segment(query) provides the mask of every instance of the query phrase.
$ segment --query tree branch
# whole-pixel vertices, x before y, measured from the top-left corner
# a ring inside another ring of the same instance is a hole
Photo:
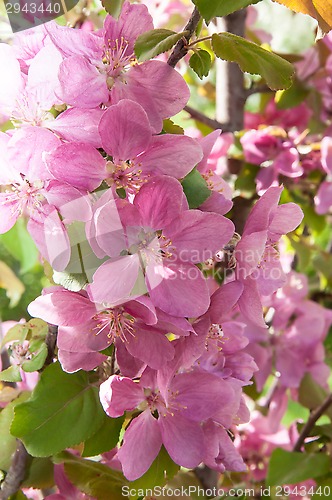
[[[235,130],[231,126],[231,124],[227,123],[222,123],[217,120],[210,118],[204,114],[197,110],[196,110],[189,106],[185,106],[184,109],[193,119],[199,121],[213,129],[221,129],[223,133],[224,132],[231,132]]]
[[[184,29],[184,31],[188,31],[188,34],[180,40],[177,43],[167,62],[170,66],[174,68],[179,61],[187,54],[188,50],[187,45],[195,31],[200,19],[200,14],[196,7],[195,8],[187,24]]]
[[[48,327],[48,332],[46,336],[45,341],[48,350],[48,354],[43,367],[41,370],[42,370],[52,363],[53,361],[56,344],[58,331],[58,327],[54,325],[49,324]]]
[[[29,455],[21,441],[17,440],[17,446],[13,456],[12,462],[5,479],[1,485],[0,494],[0,500],[6,500],[13,495],[19,490],[20,486],[23,481],[25,477],[27,464],[28,464]]]
[[[307,422],[302,429],[297,441],[293,447],[293,451],[300,452],[305,440],[309,435],[314,426],[317,421],[324,413],[327,409],[332,403],[332,394],[330,394],[325,400],[320,407],[319,407],[312,412]]]

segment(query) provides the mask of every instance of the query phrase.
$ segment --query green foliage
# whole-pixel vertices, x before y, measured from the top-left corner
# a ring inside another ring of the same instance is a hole
[[[23,392],[13,401],[7,404],[7,406],[1,411],[0,416],[0,470],[8,471],[11,463],[11,458],[16,448],[16,438],[10,434],[10,428],[14,415],[14,410],[15,406],[21,403],[26,400],[29,396],[29,392]]]
[[[114,418],[108,417],[105,412],[102,425],[89,439],[85,441],[82,456],[87,457],[95,456],[108,451],[112,449],[117,445],[124,420],[124,417]]]
[[[268,86],[273,90],[286,89],[290,87],[294,73],[294,68],[289,62],[254,43],[248,41],[243,38],[230,33],[221,33],[212,35],[212,46],[216,56],[222,59],[237,63],[244,72],[261,75],[265,80]]]
[[[79,489],[86,494],[102,500],[123,500],[122,487],[127,484],[127,481],[121,473],[112,469],[105,465],[93,461],[80,458],[65,452],[56,457],[56,462],[64,464],[65,472],[70,481]]]
[[[208,51],[202,49],[198,49],[198,50],[194,52],[190,58],[189,63],[190,67],[193,69],[200,79],[208,75],[211,68],[212,60],[211,62],[211,57]]]
[[[107,13],[109,13],[113,18],[118,19],[121,13],[122,7],[125,1],[126,0],[102,0],[102,4]]]
[[[26,223],[24,219],[18,219],[13,228],[6,233],[0,235],[0,241],[7,250],[20,264],[20,273],[23,274],[31,270],[36,265],[38,257],[38,251],[31,237],[26,228]]]
[[[206,201],[211,194],[211,192],[207,186],[207,184],[205,180],[195,167],[182,181],[182,186],[188,202],[190,208],[197,208],[205,201]]]
[[[142,62],[153,58],[160,54],[169,50],[175,45],[175,43],[188,33],[187,31],[177,33],[171,30],[165,29],[154,29],[140,35],[136,40],[134,49],[138,60]]]
[[[214,17],[222,17],[230,14],[236,11],[256,3],[261,0],[193,0],[193,2],[197,7],[199,11],[206,21],[208,22]]]
[[[28,451],[32,456],[45,457],[59,452],[66,448],[74,446],[90,438],[101,426],[104,420],[104,412],[99,401],[98,388],[89,383],[88,374],[82,371],[72,374],[64,373],[58,363],[54,363],[45,369],[30,399],[15,408],[15,416],[11,428],[11,433],[22,440]]]
[[[330,466],[330,460],[328,456],[321,454],[291,452],[278,448],[273,451],[271,456],[267,475],[266,484],[269,486],[294,484],[310,478],[315,478],[324,475],[329,472]]]
[[[303,406],[312,410],[322,405],[322,404],[327,397],[327,393],[312,377],[308,372],[303,378],[299,390],[299,401]],[[330,406],[325,410],[325,414],[332,420],[332,406]]]

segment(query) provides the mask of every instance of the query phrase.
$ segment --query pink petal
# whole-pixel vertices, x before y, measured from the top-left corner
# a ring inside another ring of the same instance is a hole
[[[171,176],[179,179],[185,177],[195,166],[202,159],[202,151],[199,143],[190,137],[179,135],[164,134],[153,138],[148,148],[139,158],[139,163],[142,167],[143,171],[150,170],[157,174],[162,174]]]
[[[47,166],[52,175],[60,181],[65,182],[79,189],[90,191],[94,191],[101,183],[106,176],[105,161],[101,155],[94,147],[84,143],[63,143],[56,150],[46,157]]]
[[[303,175],[303,169],[299,161],[299,155],[297,149],[293,147],[294,148],[287,149],[281,152],[276,158],[273,163],[273,167],[280,173],[288,177],[294,178]]]
[[[234,254],[237,262],[236,273],[237,279],[244,279],[251,274],[260,262],[264,253],[267,241],[267,231],[255,232],[243,235],[236,247]]]
[[[28,307],[28,311],[31,316],[40,318],[47,322],[55,325],[70,326],[81,325],[88,321],[96,314],[97,310],[94,304],[90,302],[88,298],[81,295],[81,294],[72,292],[62,289],[59,290],[52,293],[47,293],[36,298]]]
[[[129,481],[133,481],[143,475],[149,468],[157,456],[160,450],[162,444],[162,440],[158,422],[151,414],[149,410],[146,410],[132,421],[125,433],[123,444],[118,452],[117,456],[121,463],[124,475]]]
[[[320,186],[314,200],[315,202],[316,212],[321,215],[325,214],[329,211],[332,206],[332,182],[328,182],[324,181]]]
[[[332,138],[328,137],[324,137],[321,142],[321,159],[322,165],[324,169],[328,174],[332,174]]]
[[[164,176],[156,176],[153,180],[143,185],[139,192],[134,199],[134,204],[138,209],[144,225],[155,230],[161,229],[171,222],[179,216],[182,208],[182,202],[183,192],[181,184],[172,177]]]
[[[200,205],[199,209],[205,212],[213,212],[218,214],[223,215],[230,211],[233,205],[233,202],[225,197],[223,194],[214,190],[204,203]]]
[[[15,105],[16,100],[23,85],[23,81],[18,60],[16,59],[13,47],[5,43],[0,43],[0,57],[2,66],[5,70],[2,73],[0,81],[0,111],[2,114],[10,116]]]
[[[55,21],[46,24],[45,28],[54,45],[58,48],[63,55],[67,58],[78,55],[85,56],[91,59],[97,59],[101,58],[103,42],[103,39],[95,33],[82,30],[76,30],[72,28],[59,26]]]
[[[209,311],[211,322],[216,324],[220,324],[225,316],[230,312],[237,303],[243,291],[244,285],[239,281],[234,281],[229,283],[224,284],[212,295],[211,300],[211,305]]]
[[[59,79],[61,86],[61,90],[58,96],[66,103],[73,106],[84,109],[88,109],[95,108],[101,104],[108,101],[108,91],[106,81],[106,75],[101,74],[94,65],[90,64],[83,56],[72,56],[62,62],[60,66],[59,75]]]
[[[209,306],[210,301],[208,288],[206,281],[201,272],[197,267],[191,264],[165,264],[160,266],[151,264],[147,266],[147,284],[151,298],[155,306],[174,316],[187,317],[196,317],[205,313]]]
[[[242,314],[253,323],[257,326],[267,328],[263,317],[262,304],[258,293],[256,281],[249,277],[243,282],[244,286],[243,293],[239,299],[238,304]]]
[[[86,353],[65,351],[59,348],[58,355],[59,360],[64,371],[68,373],[73,373],[82,370],[88,371],[92,370],[98,366],[108,358],[100,353],[90,352]]]
[[[269,227],[269,231],[278,235],[286,234],[296,229],[303,219],[303,213],[300,207],[294,203],[287,203],[277,207],[274,213]]]
[[[130,314],[135,317],[139,318],[148,325],[152,325],[156,324],[158,319],[155,308],[150,298],[146,296],[141,296],[132,301],[127,302],[125,306],[125,310]]]
[[[204,447],[204,435],[199,423],[190,421],[177,412],[175,413],[169,413],[165,416],[160,416],[158,421],[161,430],[163,443],[173,461],[179,465],[191,469],[196,467],[203,461]]]
[[[48,180],[52,177],[47,169],[44,159],[44,154],[52,151],[61,144],[60,140],[53,133],[46,129],[34,126],[26,126],[16,131],[13,135],[8,143],[8,156],[17,171],[26,175],[29,181],[42,180]],[[16,153],[20,151],[19,155]]]
[[[278,204],[283,187],[270,187],[261,197],[257,202],[251,211],[245,225],[243,236],[255,232],[257,232],[268,229],[270,214],[273,209],[275,209]]]
[[[174,246],[177,257],[182,261],[196,263],[203,262],[214,257],[218,250],[222,249],[225,244],[230,240],[234,233],[234,226],[232,222],[221,215],[209,213],[205,213],[198,210],[189,210],[182,213],[167,227],[163,231],[164,235],[172,241],[172,246]]]
[[[47,122],[47,126],[50,130],[54,131],[64,139],[70,142],[84,142],[96,148],[101,148],[101,139],[98,130],[98,126],[103,112],[100,108],[92,109],[86,109],[70,108],[62,112],[54,121]]]
[[[128,300],[136,282],[139,273],[140,263],[137,254],[124,256],[114,260],[108,260],[98,268],[93,277],[93,283],[87,286],[87,291],[91,300],[98,303],[107,303],[115,305]]]
[[[144,399],[144,394],[142,388],[136,383],[129,378],[113,375],[100,385],[100,389],[99,394],[101,403],[106,413],[112,418],[116,418],[124,414],[125,411],[133,411]]]
[[[139,104],[128,99],[123,99],[117,105],[111,106],[103,115],[100,122],[99,130],[104,150],[111,155],[115,160],[127,160],[134,159],[136,156],[147,148],[150,142],[152,135],[151,129],[147,115],[143,108]]]
[[[161,368],[174,357],[174,348],[171,342],[167,338],[166,336],[155,329],[146,327],[142,325],[137,324],[134,336],[127,335],[126,347],[131,355],[139,359],[152,368],[157,370]]]
[[[49,183],[44,194],[49,204],[53,205],[57,208],[65,222],[72,221],[83,221],[85,222],[90,220],[92,215],[91,201],[86,193],[83,193],[71,186],[54,180]]]
[[[8,193],[0,193],[0,234],[4,234],[12,228],[16,222],[20,214],[20,202],[16,200],[12,201],[9,201]]]

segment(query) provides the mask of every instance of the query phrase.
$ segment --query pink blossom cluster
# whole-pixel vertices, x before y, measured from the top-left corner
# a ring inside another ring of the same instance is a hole
[[[144,5],[125,3],[119,21],[107,15],[102,30],[93,32],[62,27],[54,23],[32,30],[12,46],[0,44],[0,61],[6,72],[0,83],[0,112],[10,119],[14,127],[0,134],[0,233],[8,232],[21,214],[28,218],[28,229],[45,261],[49,261],[56,274],[69,273],[77,254],[85,282],[76,291],[53,285],[29,305],[29,313],[58,327],[58,357],[64,371],[93,370],[102,365],[109,377],[100,385],[100,400],[105,411],[112,419],[125,414],[130,421],[116,454],[126,478],[135,480],[147,471],[163,445],[175,463],[187,468],[196,468],[201,462],[218,471],[242,471],[246,467],[228,432],[234,425],[246,422],[249,416],[242,392],[258,367],[248,348],[251,328],[267,336],[263,310],[264,297],[272,295],[287,281],[279,263],[278,242],[282,235],[295,229],[302,220],[302,211],[293,203],[278,205],[282,186],[268,187],[249,215],[242,237],[236,234],[233,222],[225,215],[232,207],[232,193],[228,185],[209,165],[209,155],[221,132],[217,131],[200,140],[186,136],[163,133],[163,121],[182,110],[189,98],[189,90],[182,76],[163,61],[153,60],[137,64],[133,46],[138,35],[153,28],[152,19]],[[181,181],[196,167],[212,192],[198,208],[190,209]],[[284,153],[292,160],[293,147],[272,136],[259,138],[258,143],[271,142],[275,159]],[[309,370],[323,369],[319,352],[315,355],[308,344]],[[211,269],[216,262],[225,264],[227,274],[216,281]],[[318,336],[321,341],[325,331],[325,324]],[[288,377],[287,366],[279,368]]]

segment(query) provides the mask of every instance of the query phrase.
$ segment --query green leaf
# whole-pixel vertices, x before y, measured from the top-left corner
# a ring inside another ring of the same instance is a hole
[[[143,490],[152,489],[157,486],[161,486],[165,485],[168,481],[172,479],[179,470],[181,468],[176,464],[175,464],[169,456],[163,445],[161,450],[149,469],[143,476],[136,480],[130,483],[130,487],[136,490]],[[137,494],[136,496],[131,496],[131,499],[133,500],[138,498]]]
[[[210,189],[209,189],[205,180],[195,167],[182,181],[182,186],[188,202],[190,209],[198,208],[203,202],[207,200],[212,193]]]
[[[48,354],[48,350],[46,344],[42,343],[40,347],[37,351],[33,353],[31,359],[23,362],[21,366],[24,372],[34,372],[41,369],[43,366]]]
[[[124,417],[116,418],[110,418],[105,413],[104,421],[102,425],[94,435],[92,436],[85,442],[83,451],[82,456],[86,457],[90,457],[95,456],[110,450],[116,446],[119,440],[119,437],[122,426],[123,425]]]
[[[222,59],[235,62],[239,65],[242,71],[254,74],[259,74],[264,78],[267,84],[272,90],[285,89],[291,86],[294,73],[294,67],[287,61],[273,53],[263,48],[258,45],[243,38],[230,33],[221,33],[212,35],[212,46],[216,56]]]
[[[129,484],[121,473],[103,464],[73,456],[66,452],[56,457],[57,462],[63,462],[66,474],[68,478],[75,486],[86,494],[101,500],[123,500],[122,487]]]
[[[312,479],[323,475],[329,472],[330,468],[330,461],[329,456],[322,454],[291,452],[278,448],[273,451],[270,460],[266,482],[267,486],[283,485],[294,484],[308,479]]]
[[[320,406],[328,396],[327,392],[317,383],[308,372],[303,378],[300,385],[298,397],[301,404],[307,408],[313,410]],[[332,406],[330,406],[326,409],[325,413],[332,421]]]
[[[14,415],[14,409],[16,405],[23,402],[29,397],[30,393],[27,391],[22,393],[13,401],[7,404],[7,406],[1,411],[0,416],[0,470],[3,470],[7,472],[11,464],[11,458],[16,448],[17,443],[15,438],[10,434],[10,426],[12,422]]]
[[[85,286],[87,282],[87,278],[85,273],[68,273],[64,271],[60,272],[54,271],[53,275],[53,279],[54,283],[58,284],[70,291],[79,292]]]
[[[211,57],[208,51],[201,49],[200,49],[195,52],[191,56],[189,61],[189,65],[195,72],[199,77],[201,80],[205,76],[207,76],[211,68],[212,60],[211,62]]]
[[[199,11],[206,21],[208,22],[214,17],[223,17],[248,6],[257,3],[261,0],[193,0],[193,2],[197,7]]]
[[[104,412],[100,404],[97,387],[91,386],[88,379],[88,374],[82,371],[72,374],[63,372],[59,363],[54,363],[45,369],[29,401],[19,405],[15,409],[15,416],[11,428],[11,433],[22,440],[31,456],[42,457],[49,456],[67,448],[77,445],[92,436],[101,426],[104,418]]]
[[[52,461],[48,458],[33,458],[26,477],[21,487],[28,488],[43,489],[52,487],[54,484],[54,465]]]
[[[184,133],[184,129],[180,126],[176,124],[170,119],[165,119],[163,122],[163,132],[169,134],[174,134],[183,135]]]
[[[37,248],[26,228],[26,222],[22,219],[18,219],[14,227],[4,234],[0,235],[0,241],[11,255],[18,261],[20,262],[20,273],[23,274],[25,273],[35,266],[38,261],[38,252]]]
[[[22,379],[20,373],[20,367],[17,365],[13,365],[8,368],[0,372],[0,381],[11,382],[18,382],[22,381]]]
[[[107,13],[109,13],[113,18],[118,19],[121,13],[122,7],[124,3],[125,0],[102,0],[102,4]]]
[[[276,92],[275,97],[275,101],[278,109],[286,109],[297,106],[304,101],[308,95],[309,91],[302,83],[297,80],[295,80],[292,85],[288,89],[284,90],[280,90]]]
[[[9,329],[7,333],[3,339],[1,344],[0,347],[2,347],[7,343],[14,341],[16,341],[23,342],[28,334],[29,330],[27,324],[18,324],[13,327]]]
[[[165,29],[155,29],[146,32],[139,36],[136,41],[134,49],[137,57],[140,62],[145,61],[153,58],[158,55],[171,49],[175,44],[179,40],[189,32],[186,31],[178,33],[171,30]]]

